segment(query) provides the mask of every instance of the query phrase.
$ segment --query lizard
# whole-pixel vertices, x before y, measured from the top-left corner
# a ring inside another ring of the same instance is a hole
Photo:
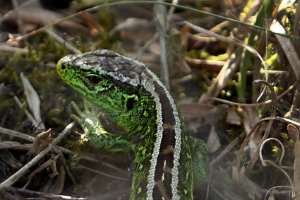
[[[192,200],[194,187],[201,181],[205,180],[207,173],[206,161],[207,157],[206,145],[203,141],[186,135],[181,118],[174,100],[170,93],[156,75],[146,67],[143,63],[108,50],[103,49],[85,53],[68,55],[60,59],[56,65],[57,73],[66,83],[99,108],[101,112],[127,134],[110,133],[104,130],[99,123],[86,119],[84,125],[88,143],[93,147],[106,150],[110,152],[133,152],[134,156],[133,161],[135,165],[132,174],[130,196],[130,200],[145,199],[149,200],[170,199],[176,199]]]

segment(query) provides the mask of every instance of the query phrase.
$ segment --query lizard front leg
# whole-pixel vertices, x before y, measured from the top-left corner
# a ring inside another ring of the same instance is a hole
[[[111,152],[116,153],[121,152],[123,153],[132,151],[133,147],[132,142],[125,137],[115,134],[109,132],[104,129],[99,119],[100,114],[96,114],[88,109],[88,106],[84,102],[84,111],[82,112],[76,104],[73,102],[70,104],[75,112],[71,117],[83,128],[84,132],[84,137],[88,145],[96,149],[102,149]]]

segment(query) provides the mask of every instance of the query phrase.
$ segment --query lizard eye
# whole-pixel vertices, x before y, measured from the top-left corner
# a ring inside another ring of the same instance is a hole
[[[61,68],[62,70],[66,69],[66,65],[65,64],[61,64]]]
[[[131,111],[129,110],[133,109],[134,105],[136,101],[132,96],[131,98],[127,99],[126,106],[127,111]]]
[[[90,83],[94,85],[96,85],[100,83],[102,79],[98,76],[93,74],[89,75],[88,74],[87,78]]]

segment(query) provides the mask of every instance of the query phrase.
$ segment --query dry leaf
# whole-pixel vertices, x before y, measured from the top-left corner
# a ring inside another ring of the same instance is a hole
[[[41,130],[45,129],[45,125],[43,123],[41,118],[40,105],[40,101],[39,96],[35,90],[26,76],[21,73],[21,75],[20,75],[24,90],[27,102],[27,104],[33,115],[34,119],[35,119],[37,124],[36,124]]]

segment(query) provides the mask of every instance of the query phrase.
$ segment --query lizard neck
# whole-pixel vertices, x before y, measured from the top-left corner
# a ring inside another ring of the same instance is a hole
[[[178,177],[179,163],[181,148],[181,121],[174,101],[170,94],[165,87],[152,72],[146,69],[142,76],[142,84],[147,91],[150,92],[155,103],[156,107],[156,130],[154,131],[156,136],[153,146],[148,175],[147,180],[147,187],[146,195],[147,199],[179,199],[178,188]]]

